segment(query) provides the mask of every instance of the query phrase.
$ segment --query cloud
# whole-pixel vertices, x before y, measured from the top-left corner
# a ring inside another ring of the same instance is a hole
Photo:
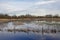
[[[15,13],[15,14],[19,16],[20,15],[31,14],[32,15],[41,16],[49,14],[56,15],[56,14],[60,15],[59,12],[60,14],[60,10],[54,10],[46,9],[42,8],[44,9],[40,8],[30,8],[32,9],[21,11],[15,11],[11,13]],[[17,14],[17,13],[18,13],[19,14]]]
[[[18,10],[18,9],[14,7],[14,6],[7,3],[0,3],[0,10],[2,10],[4,12],[9,12]]]
[[[46,1],[36,2],[35,5],[41,5],[48,4],[56,2],[57,1],[49,0],[51,1]]]
[[[10,14],[23,15],[23,14],[28,14],[28,13],[33,15],[39,15],[40,16],[40,15],[46,15],[46,14],[59,14],[60,13],[60,9],[59,8],[60,8],[60,1],[59,0],[30,0],[30,1],[29,0],[3,0],[3,2],[1,2],[1,0],[0,0],[0,11],[2,13],[3,12],[3,13],[8,13],[9,14],[10,13]],[[59,9],[59,10],[58,10]],[[25,10],[25,11],[24,11]]]
[[[45,9],[39,8],[41,9],[37,8],[39,9],[30,9],[28,12],[33,15],[41,16],[49,14],[55,15],[56,14],[60,15],[60,10],[53,10]]]
[[[16,11],[20,11],[25,10],[31,6],[32,4],[33,3],[23,2],[0,2],[0,12],[5,12],[6,13]]]

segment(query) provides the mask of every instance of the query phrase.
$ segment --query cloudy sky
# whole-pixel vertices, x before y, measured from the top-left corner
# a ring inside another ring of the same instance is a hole
[[[5,13],[12,15],[16,15],[14,14],[19,15],[29,14],[36,15],[40,16],[40,15],[53,14],[54,15],[59,14],[60,16],[60,0],[0,0],[0,13],[6,14]]]

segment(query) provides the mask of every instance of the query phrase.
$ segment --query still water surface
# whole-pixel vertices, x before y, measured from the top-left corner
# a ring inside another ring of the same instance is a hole
[[[0,40],[60,40],[60,32],[57,31],[60,30],[60,24],[53,24],[52,26],[51,24],[44,24],[39,22],[36,23],[36,22],[18,22],[18,21],[17,22],[7,22],[7,23],[0,23]],[[43,30],[48,30],[48,31],[52,29],[56,29],[57,32],[56,33],[51,33],[50,31],[49,33],[44,32],[42,33],[42,28],[43,28]],[[28,31],[28,32],[27,31],[15,31],[16,29],[21,30],[22,28],[23,30],[30,29],[30,30],[39,30],[40,32]],[[12,31],[6,31],[8,30],[11,29]],[[48,30],[48,29],[50,29]]]

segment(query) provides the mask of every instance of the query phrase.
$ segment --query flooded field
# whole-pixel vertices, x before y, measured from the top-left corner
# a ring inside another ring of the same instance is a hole
[[[32,21],[13,21],[15,22],[10,22],[0,23],[0,40],[60,40],[60,23],[52,23],[46,22]]]

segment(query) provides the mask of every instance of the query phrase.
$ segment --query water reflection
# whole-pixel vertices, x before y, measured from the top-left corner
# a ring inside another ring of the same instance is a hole
[[[0,40],[5,40],[3,39],[8,40],[59,40],[60,38],[60,24],[49,24],[38,22],[37,23],[35,22],[30,21],[32,22],[24,22],[20,21],[22,22],[17,21],[15,22],[1,23],[0,26]],[[7,39],[7,37],[8,37],[8,38]]]
[[[37,25],[35,22],[26,23],[28,22],[22,22],[16,21],[18,22],[12,22],[4,23],[0,24],[0,32],[1,30],[6,31],[17,31],[21,32],[19,31],[30,32],[28,31],[37,32],[42,32],[43,29],[43,32],[49,32],[53,31],[56,32],[54,31],[60,32],[60,24],[41,24],[39,21]]]

